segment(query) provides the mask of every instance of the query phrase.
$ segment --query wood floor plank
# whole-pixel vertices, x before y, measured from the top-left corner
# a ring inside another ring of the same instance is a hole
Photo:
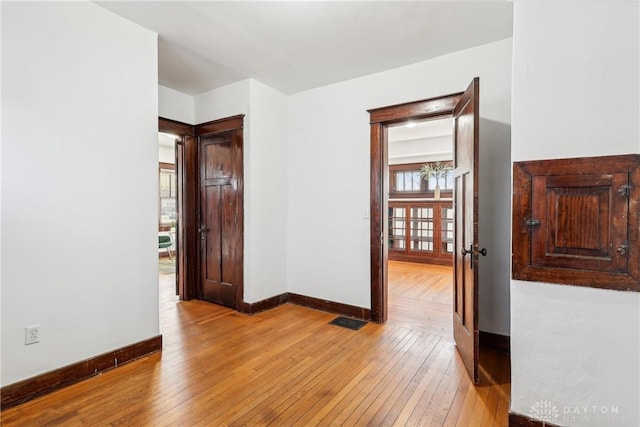
[[[361,388],[366,384],[365,379],[369,377],[386,363],[387,359],[392,357],[393,353],[392,349],[403,339],[407,337],[410,330],[404,329],[393,335],[399,339],[391,340],[385,345],[382,341],[376,345],[376,352],[369,351],[363,354],[366,364],[358,369],[356,375],[350,378],[348,382],[343,381],[344,385],[332,393],[330,398],[316,411],[310,416],[299,418],[299,422],[308,422],[309,425],[320,425],[328,423],[327,420],[331,419],[342,411],[344,407],[354,401],[353,396],[358,396],[361,392]]]
[[[380,382],[380,386],[373,389],[362,403],[360,407],[366,408],[359,416],[355,411],[347,421],[347,425],[352,425],[349,421],[351,418],[357,425],[364,425],[375,422],[375,414],[387,411],[396,401],[391,396],[398,397],[407,386],[415,375],[416,370],[420,367],[421,361],[431,353],[439,341],[439,337],[435,337],[431,335],[425,335],[417,345],[420,349],[420,352],[413,353],[414,348],[410,348],[398,362],[387,374],[384,379]],[[366,407],[368,398],[370,402]],[[381,415],[379,418],[384,419]]]
[[[509,356],[489,350],[481,353],[481,385],[473,385],[457,352],[451,334],[451,268],[399,262],[389,262],[389,321],[383,325],[369,323],[356,332],[328,324],[336,315],[288,304],[251,316],[243,315],[227,308],[201,301],[179,301],[175,296],[174,275],[160,275],[162,352],[149,356],[0,413],[3,426],[233,426],[334,426],[507,426],[510,386]]]
[[[388,357],[384,357],[379,351],[375,361],[376,367],[367,374],[363,379],[354,389],[352,394],[345,399],[346,406],[340,405],[335,408],[342,410],[338,413],[330,416],[334,419],[330,419],[328,415],[321,423],[323,424],[328,423],[334,425],[345,425],[349,417],[354,416],[363,405],[367,406],[366,400],[368,399],[371,391],[370,386],[371,383],[379,383],[385,376],[396,364],[402,357],[405,351],[409,348],[421,338],[421,333],[414,331],[408,331],[404,339],[400,340],[394,348],[388,351]],[[357,395],[357,398],[350,398]],[[348,423],[346,425],[354,425]]]
[[[443,375],[446,370],[450,356],[450,350],[446,344],[446,340],[440,339],[436,351],[432,352],[419,369],[414,377],[415,381],[405,390],[404,396],[401,395],[393,406],[384,414],[385,416],[381,423],[383,425],[407,425],[410,417],[417,409],[420,414],[420,406],[426,407],[432,401],[428,396],[430,392],[435,392],[438,384],[442,381]],[[375,418],[371,420],[375,422]]]

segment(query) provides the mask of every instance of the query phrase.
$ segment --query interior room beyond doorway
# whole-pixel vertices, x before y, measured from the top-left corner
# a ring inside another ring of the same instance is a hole
[[[158,236],[159,274],[175,274],[175,264],[177,248],[176,243],[177,201],[177,190],[175,148],[175,143],[176,137],[167,133],[159,132],[158,136],[159,142],[158,173]]]
[[[405,323],[438,335],[451,337],[452,290],[453,274],[451,266],[453,257],[454,229],[452,158],[452,138],[453,124],[451,118],[418,122],[408,121],[388,128],[388,168],[389,178],[387,235],[388,239],[388,270],[389,320]]]

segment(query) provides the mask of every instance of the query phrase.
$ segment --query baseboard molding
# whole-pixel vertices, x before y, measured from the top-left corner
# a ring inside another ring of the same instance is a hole
[[[1,398],[0,405],[3,410],[20,404],[78,382],[155,352],[162,350],[162,334],[149,339],[102,354],[40,375],[5,386],[0,389]]]
[[[251,315],[274,308],[280,305],[284,304],[288,302],[288,293],[278,295],[253,303],[249,303],[243,302],[241,312],[245,314]]]
[[[367,321],[371,320],[371,313],[369,309],[307,296],[293,293],[284,293],[257,302],[251,303],[243,302],[241,309],[239,311],[245,314],[251,315],[274,308],[285,303],[289,303],[305,307],[342,315]]]
[[[521,414],[510,412],[509,415],[509,427],[559,427],[558,425],[543,421],[537,420]]]
[[[288,293],[288,302],[298,305],[319,310],[351,317],[367,321],[371,320],[371,313],[370,309],[350,305],[316,298],[292,293]]]
[[[479,331],[479,336],[480,346],[494,349],[505,353],[510,354],[510,337],[508,336],[493,333],[484,331]]]

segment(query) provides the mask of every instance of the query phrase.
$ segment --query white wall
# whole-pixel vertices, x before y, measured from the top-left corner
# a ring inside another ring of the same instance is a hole
[[[198,95],[194,97],[194,115],[195,119],[194,124],[199,124],[215,120],[241,114],[248,114],[250,103],[250,80],[248,79]],[[245,129],[247,126],[245,117]],[[246,128],[245,130],[245,139],[246,137]]]
[[[195,110],[194,97],[164,86],[158,85],[158,95],[159,103],[158,107],[159,111],[159,116],[165,118],[189,124],[195,124]]]
[[[563,158],[640,153],[639,98],[639,2],[565,1],[531,1],[517,0],[514,9],[514,33],[512,157],[514,161],[550,158]],[[533,405],[544,400],[557,408],[559,418],[548,420],[560,425],[587,426],[639,426],[640,420],[640,293],[624,292],[512,280],[511,286],[511,326],[512,386],[511,411],[530,416]],[[601,411],[614,409],[618,410],[614,417],[602,417]]]
[[[287,222],[287,201],[286,197],[287,177],[287,107],[285,95],[253,79],[250,82],[250,135],[245,145],[245,238],[245,302],[254,302],[286,292]]]
[[[90,357],[158,335],[159,331],[157,271],[157,128],[158,106],[156,35],[89,2],[3,2],[2,7],[2,271],[2,386]],[[24,346],[24,326],[40,324],[40,343]]]
[[[480,221],[490,221],[491,228],[482,226],[480,245],[488,247],[489,255],[481,260],[480,328],[487,331],[509,334],[509,244],[510,168],[509,155],[511,87],[511,38],[501,41],[451,54],[409,66],[291,95],[289,99],[289,156],[287,278],[287,291],[362,307],[370,308],[369,221],[363,217],[363,210],[369,207],[369,109],[464,91],[474,76],[480,76],[480,145],[496,156],[481,154],[481,204]],[[504,182],[489,182],[496,179]]]

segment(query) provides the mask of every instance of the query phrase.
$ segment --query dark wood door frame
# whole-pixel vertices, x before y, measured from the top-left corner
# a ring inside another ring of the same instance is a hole
[[[197,157],[195,170],[197,191],[196,206],[197,219],[194,228],[197,233],[197,273],[196,298],[202,298],[202,270],[199,227],[205,223],[202,219],[203,210],[201,204],[203,196],[200,191],[200,146],[201,137],[230,132],[234,134],[233,138],[234,144],[234,177],[237,208],[236,226],[239,231],[239,236],[235,236],[233,260],[237,270],[235,275],[237,290],[235,294],[235,309],[241,311],[243,307],[244,286],[243,282],[244,250],[244,173],[243,150],[244,146],[243,131],[244,115],[238,115],[193,126],[196,139],[196,153]]]
[[[239,129],[241,139],[242,134],[244,115],[235,116],[196,125],[192,125],[173,120],[160,117],[158,127],[159,131],[169,133],[179,137],[176,149],[176,167],[178,194],[178,229],[176,230],[178,255],[177,272],[178,293],[181,300],[187,300],[199,298],[200,256],[199,251],[200,245],[199,220],[199,179],[198,136],[235,129]],[[238,307],[242,307],[243,289],[240,289]],[[238,186],[243,189],[243,179],[239,179]],[[243,221],[244,217],[240,214],[239,221]],[[243,197],[240,197],[240,203],[243,203]],[[241,213],[244,207],[240,206]]]
[[[176,169],[178,200],[178,218],[176,234],[176,277],[179,299],[184,300],[196,298],[197,262],[197,230],[195,225],[197,221],[195,204],[197,184],[195,173],[197,169],[196,158],[196,147],[194,131],[194,126],[184,123],[164,118],[159,118],[159,131],[169,133],[180,137],[176,142]]]
[[[389,179],[387,170],[388,156],[388,126],[410,120],[429,119],[439,119],[452,117],[453,111],[461,96],[462,92],[435,98],[390,106],[368,110],[370,114],[370,155],[371,159],[370,174],[370,239],[371,281],[371,320],[380,323],[386,322],[388,315],[387,307],[388,279],[387,268],[388,250],[387,245],[383,244],[386,238],[386,227],[388,212]]]

